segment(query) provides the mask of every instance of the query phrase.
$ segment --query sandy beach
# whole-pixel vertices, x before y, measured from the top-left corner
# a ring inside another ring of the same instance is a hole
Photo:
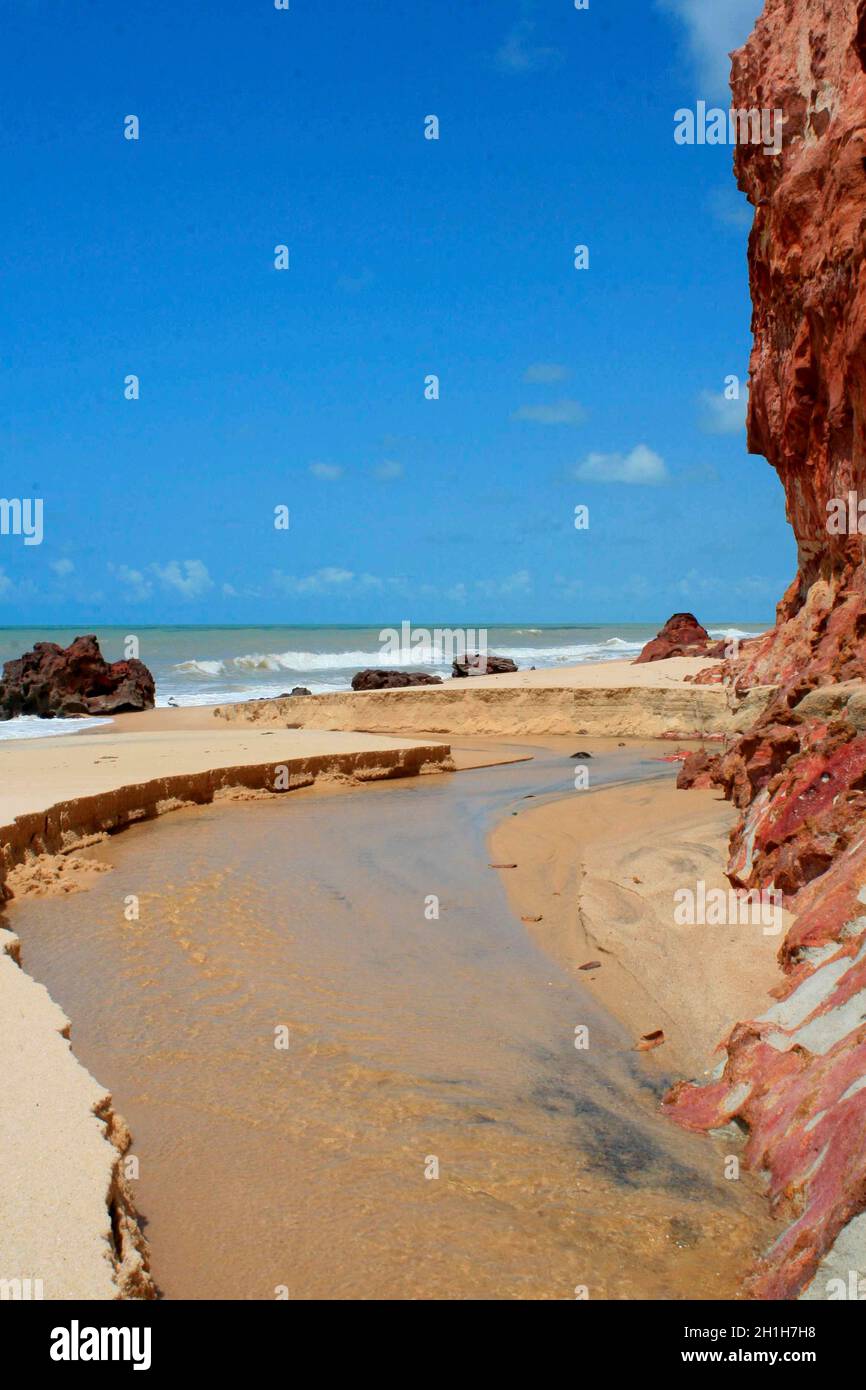
[[[720,685],[692,685],[692,678],[712,663],[703,658],[677,657],[644,665],[622,660],[448,680],[441,685],[408,689],[337,693],[219,706],[218,717],[231,722],[325,729],[350,729],[411,735],[430,734],[502,736],[578,734],[589,737],[656,738],[714,738],[750,727],[772,696],[771,687],[756,687],[734,702]]]
[[[59,913],[74,941],[85,941],[91,898],[121,906],[113,848],[115,831],[151,821],[151,852],[158,852],[163,814],[172,811],[173,845],[187,844],[189,817],[221,809],[243,841],[251,817],[275,802],[274,769],[284,768],[296,815],[325,824],[345,795],[377,804],[374,785],[424,774],[425,785],[455,782],[457,805],[484,807],[479,777],[512,768],[516,786],[549,759],[559,771],[496,815],[487,852],[490,863],[515,863],[516,869],[493,871],[509,895],[518,934],[561,972],[561,986],[616,1023],[613,1055],[628,1059],[641,1036],[663,1029],[665,1043],[640,1057],[647,1086],[714,1066],[712,1052],[743,995],[757,1000],[772,982],[774,940],[757,935],[744,952],[737,929],[674,928],[670,909],[674,885],[695,876],[719,883],[732,812],[711,793],[677,794],[667,739],[640,743],[615,737],[589,741],[580,723],[568,736],[524,730],[523,691],[589,691],[602,707],[614,691],[645,699],[657,728],[658,697],[690,698],[682,678],[703,664],[663,662],[637,669],[620,663],[562,671],[454,683],[446,702],[457,726],[447,741],[284,726],[298,699],[236,706],[229,721],[206,709],[158,710],[122,717],[89,733],[0,745],[4,860],[9,903],[5,947],[0,977],[20,1064],[2,1102],[7,1121],[20,1136],[5,1169],[15,1168],[15,1221],[4,1223],[3,1267],[45,1270],[46,1297],[149,1296],[163,1282],[190,1297],[182,1267],[194,1254],[188,1243],[151,1275],[151,1259],[136,1223],[137,1192],[148,1194],[149,1241],[163,1195],[124,1179],[128,1108],[146,1160],[150,1120],[123,1083],[104,1091],[75,1057],[79,1037],[94,1076],[116,1071],[117,1057],[91,1036],[86,1020],[101,1009],[105,995],[80,997],[70,980],[92,977],[95,962],[70,962],[56,985],[72,1025],[56,1006],[38,981],[55,980],[52,952],[42,955],[42,914]],[[744,1224],[710,1195],[705,1216],[720,1258],[715,1296],[735,1294],[744,1251],[764,1218],[748,1198]],[[47,1130],[76,1178],[61,1214],[36,1180],[32,1161]],[[652,1287],[677,1298],[698,1275],[680,1258],[658,1267]],[[664,1183],[634,1214],[643,1255],[665,1204]],[[486,691],[500,698],[496,738],[478,732],[473,704]],[[591,777],[615,785],[575,792],[572,754],[580,737]],[[358,697],[400,711],[427,692],[398,691]],[[607,1273],[604,1296],[617,1296],[615,1262]],[[677,1162],[703,1162],[687,1144]],[[612,735],[621,734],[621,707],[614,708]],[[593,1200],[603,1212],[609,1199],[598,1191]],[[213,942],[200,955],[206,975]],[[549,1297],[542,1278],[532,1296]],[[386,1267],[376,1274],[393,1293]],[[322,1275],[310,1269],[311,1286],[320,1287]],[[601,969],[581,971],[591,957]]]
[[[661,1028],[666,1042],[651,1054],[660,1066],[694,1076],[705,1075],[720,1059],[713,1055],[738,1009],[759,1013],[766,1007],[768,992],[776,983],[779,935],[765,935],[760,925],[676,925],[673,896],[675,886],[703,881],[709,890],[729,888],[723,872],[728,837],[737,813],[715,791],[680,792],[669,782],[601,790],[593,794],[590,808],[581,804],[582,792],[499,824],[491,839],[494,859],[519,864],[516,871],[502,874],[514,908],[544,949],[573,972],[592,961],[602,966],[582,974],[591,991],[638,1039]]]

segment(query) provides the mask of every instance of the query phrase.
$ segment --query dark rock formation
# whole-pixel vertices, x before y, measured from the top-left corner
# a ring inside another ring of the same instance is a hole
[[[748,425],[750,451],[765,454],[780,476],[798,546],[798,573],[778,607],[776,627],[708,677],[730,681],[736,693],[760,683],[779,684],[778,693],[755,728],[716,758],[692,756],[679,774],[681,785],[717,784],[744,814],[732,837],[728,875],[735,886],[780,889],[796,917],[778,951],[786,980],[773,992],[778,1002],[758,1019],[739,1023],[727,1040],[723,1077],[704,1086],[679,1084],[665,1101],[669,1114],[691,1129],[711,1129],[739,1117],[750,1129],[746,1160],[766,1173],[773,1206],[791,1223],[754,1272],[748,1291],[755,1297],[794,1298],[811,1280],[845,1224],[866,1207],[866,908],[866,567],[866,0],[768,0],[753,36],[733,60],[734,107],[782,108],[786,117],[781,155],[741,144],[734,155],[738,182],[756,209],[749,249],[754,335]]]
[[[65,650],[55,643],[41,642],[21,658],[6,662],[0,682],[0,721],[22,715],[34,715],[45,718],[79,715],[107,715],[145,710],[154,706],[155,686],[151,673],[140,660],[107,663],[102,657],[96,636],[80,636]]]
[[[357,673],[352,679],[351,686],[354,691],[363,691],[443,684],[441,677],[424,673],[393,670],[372,669],[368,668]]]
[[[669,619],[656,637],[646,644],[633,664],[639,664],[676,657],[707,656],[713,654],[714,646],[707,632],[691,613],[677,613]]]
[[[471,654],[467,653],[464,657],[453,661],[452,666],[453,677],[460,678],[488,675],[512,673],[518,670],[516,663],[511,659],[491,654],[486,655],[477,653]]]
[[[308,688],[302,687],[293,687],[290,693],[291,696],[310,696],[311,692]]]

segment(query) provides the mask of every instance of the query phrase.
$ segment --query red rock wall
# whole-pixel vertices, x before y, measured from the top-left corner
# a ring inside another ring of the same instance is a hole
[[[829,536],[827,502],[853,490],[866,499],[866,148],[866,0],[769,0],[746,47],[733,56],[733,106],[784,111],[783,152],[768,157],[760,146],[738,145],[735,157],[736,179],[756,209],[749,249],[753,336],[748,429],[750,451],[764,455],[780,475],[798,547],[798,573],[779,606],[777,629],[749,663],[751,680],[785,680],[808,669],[838,678],[866,676],[866,578],[863,535]]]
[[[688,760],[679,784],[716,782],[744,813],[732,840],[728,876],[738,887],[782,889],[797,917],[778,953],[785,977],[761,1018],[737,1024],[726,1041],[723,1073],[708,1086],[679,1085],[664,1102],[669,1113],[688,1128],[710,1129],[739,1117],[750,1127],[747,1161],[768,1174],[770,1196],[787,1227],[749,1280],[754,1297],[795,1298],[812,1282],[821,1298],[821,1262],[848,1221],[866,1208],[866,688],[866,535],[828,532],[828,501],[854,494],[866,499],[866,0],[769,0],[753,34],[733,60],[733,106],[781,109],[785,117],[783,152],[775,157],[754,146],[738,146],[734,162],[739,183],[756,208],[749,248],[754,340],[748,425],[750,450],[764,454],[780,475],[798,545],[798,574],[780,603],[776,628],[715,674],[734,678],[742,689],[757,683],[780,683],[779,694],[754,730],[719,757]]]

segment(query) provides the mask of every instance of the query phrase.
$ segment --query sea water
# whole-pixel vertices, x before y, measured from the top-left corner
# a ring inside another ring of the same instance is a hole
[[[389,626],[375,627],[298,626],[228,627],[185,626],[95,629],[104,656],[111,661],[124,658],[126,637],[137,637],[140,657],[156,677],[156,705],[207,705],[280,695],[298,685],[316,693],[349,690],[353,674],[366,667],[402,667],[447,677],[451,674],[450,653],[434,641],[396,656],[388,639]],[[658,630],[657,624],[573,626],[490,626],[484,629],[488,652],[512,658],[521,669],[561,667],[593,662],[633,659]],[[67,645],[85,629],[0,628],[0,664],[20,655],[40,639]],[[23,719],[0,723],[0,738],[38,736],[92,727],[92,721],[50,721]],[[714,638],[754,635],[764,630],[763,626],[733,625],[709,628]],[[435,637],[436,629],[456,630],[442,621],[422,624]]]

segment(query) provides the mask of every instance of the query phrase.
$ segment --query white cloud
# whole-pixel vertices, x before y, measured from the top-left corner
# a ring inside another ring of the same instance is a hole
[[[351,582],[354,578],[353,572],[337,567],[324,567],[301,583],[308,585],[312,584],[326,586],[341,585]]]
[[[391,460],[385,460],[374,467],[373,472],[376,478],[382,481],[388,481],[397,479],[403,475],[403,466],[399,462]]]
[[[136,602],[146,600],[152,595],[153,589],[151,583],[142,572],[124,564],[119,566],[108,564],[109,573],[115,576],[126,591],[124,597],[130,601]]]
[[[571,399],[563,399],[556,402],[529,406],[522,406],[512,414],[512,419],[518,421],[528,421],[548,425],[578,425],[584,423],[587,417],[586,411],[578,401]]]
[[[15,582],[0,569],[0,601],[13,600],[19,605],[23,605],[30,601],[38,598],[40,592],[38,587],[32,580],[26,579]]]
[[[56,561],[50,563],[50,567],[55,574],[62,578],[72,573],[75,567],[72,561],[67,558],[62,558]]]
[[[722,392],[718,394],[705,390],[700,393],[700,427],[704,433],[715,435],[739,434],[745,429],[747,400],[744,393],[740,399],[728,400]]]
[[[670,480],[663,458],[643,444],[639,444],[627,455],[619,454],[592,453],[575,469],[575,477],[587,481],[642,485],[640,484],[656,485]]]
[[[529,365],[523,375],[523,381],[528,384],[551,384],[565,380],[569,375],[569,370],[565,365],[554,363],[537,363]]]
[[[506,72],[521,73],[535,71],[558,63],[563,55],[556,47],[543,46],[532,43],[536,25],[531,20],[523,20],[515,24],[506,36],[495,56],[495,62],[499,68]]]
[[[334,481],[338,479],[342,476],[343,470],[341,466],[322,462],[314,462],[309,467],[309,471],[311,475],[319,479],[327,481]]]
[[[729,91],[730,62],[728,54],[746,41],[762,8],[762,0],[658,0],[661,9],[679,19],[685,27],[689,52],[698,78],[702,84],[704,96],[721,96]]]
[[[186,560],[181,562],[174,560],[163,566],[153,564],[150,568],[163,586],[168,590],[186,599],[199,597],[213,587],[213,582],[205,565],[199,560]]]
[[[185,599],[191,599],[201,596],[213,587],[213,582],[207,568],[201,560],[194,559],[181,561],[173,560],[161,565],[153,563],[144,570],[136,569],[125,564],[117,565],[109,563],[108,569],[123,588],[127,601],[142,602],[152,597],[154,590],[153,578],[157,580],[164,590]]]
[[[356,577],[352,571],[337,567],[324,567],[309,575],[299,577],[286,574],[278,570],[272,571],[272,578],[275,585],[285,593],[320,593],[352,583]]]

